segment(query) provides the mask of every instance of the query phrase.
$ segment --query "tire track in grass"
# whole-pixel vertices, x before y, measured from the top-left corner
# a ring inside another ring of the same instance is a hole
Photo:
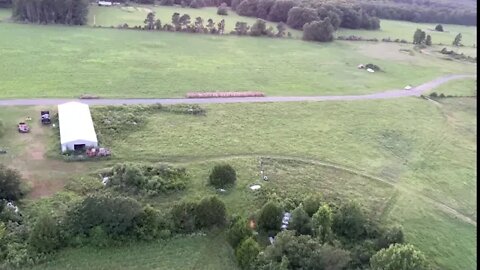
[[[175,162],[160,162],[163,163],[173,165],[186,165],[196,163],[202,163],[218,161],[222,161],[227,159],[248,158],[254,158],[271,159],[288,161],[289,160],[320,166],[331,168],[343,171],[391,186],[399,191],[415,196],[433,205],[441,211],[457,218],[476,227],[478,222],[451,207],[428,196],[421,194],[417,191],[407,187],[399,185],[394,181],[374,176],[355,168],[350,168],[340,165],[328,162],[321,161],[314,159],[290,156],[271,155],[249,154],[244,154],[242,155],[234,155],[218,156],[206,158],[202,157]]]

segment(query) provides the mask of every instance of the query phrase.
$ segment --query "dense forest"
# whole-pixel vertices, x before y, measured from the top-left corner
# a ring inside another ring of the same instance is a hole
[[[455,1],[445,0],[436,1],[430,0],[386,0],[382,1],[364,0],[347,1],[343,0],[157,0],[136,0],[132,2],[147,4],[157,4],[169,6],[178,5],[194,8],[201,8],[207,6],[219,6],[223,3],[235,10],[239,15],[255,17],[276,22],[283,22],[294,28],[299,29],[303,26],[302,22],[307,23],[324,19],[328,16],[334,28],[339,21],[339,27],[348,28],[379,29],[379,23],[378,18],[416,22],[439,23],[444,23],[466,25],[476,25],[476,1],[466,0]],[[20,20],[38,23],[84,24],[87,11],[86,0],[61,1],[55,0],[43,0],[39,1],[27,0],[0,0],[0,7],[14,7],[13,13],[14,17]],[[290,10],[296,8],[292,13],[293,19],[288,20]],[[315,16],[310,8],[318,11]],[[127,2],[127,0],[116,0],[120,2]],[[295,21],[295,17],[302,19]]]
[[[13,0],[13,8],[12,15],[16,20],[34,23],[38,23],[49,24],[54,23],[58,24],[81,25],[86,23],[88,12],[88,0],[73,0],[69,1],[57,0],[40,0],[36,1],[28,0]]]

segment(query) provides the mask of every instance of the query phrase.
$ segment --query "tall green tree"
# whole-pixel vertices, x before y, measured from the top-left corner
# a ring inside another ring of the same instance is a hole
[[[331,228],[333,223],[333,213],[330,207],[326,204],[323,204],[313,216],[312,219],[312,228],[315,236],[320,239],[321,242],[323,243],[329,240],[331,236],[332,232]]]
[[[429,264],[422,252],[416,249],[413,245],[409,244],[394,244],[386,249],[382,249],[372,256],[370,260],[371,269],[374,270],[426,270],[430,269]]]
[[[460,46],[461,45],[462,35],[460,32],[459,34],[457,34],[453,42],[452,41],[452,45],[456,46]]]
[[[238,263],[242,269],[251,269],[252,264],[255,260],[260,251],[261,250],[259,245],[253,238],[249,237],[240,244],[237,249],[235,253],[237,260]]]
[[[175,28],[175,31],[179,31],[181,30],[180,15],[179,13],[175,12],[174,14],[173,12],[172,19],[172,23]]]
[[[257,222],[259,229],[266,231],[276,231],[280,230],[283,213],[283,212],[279,205],[273,202],[267,202],[262,208],[259,215]]]
[[[2,164],[0,164],[0,201],[3,200],[12,201],[16,201],[20,199],[24,196],[24,192],[22,191],[21,184],[21,176],[19,172],[13,169],[8,168]]]
[[[292,211],[291,215],[291,219],[289,223],[289,229],[295,230],[297,233],[307,235],[307,234],[311,234],[312,230],[310,217],[308,215],[304,210],[302,206],[300,205]]]
[[[227,229],[226,237],[227,235],[227,240],[231,246],[235,249],[241,242],[251,236],[252,236],[252,231],[248,226],[247,220],[243,218],[239,217],[237,217],[232,220],[228,230]]]
[[[365,233],[364,224],[366,224],[366,219],[360,207],[357,203],[353,202],[349,202],[341,206],[340,208],[334,216],[332,225],[332,229],[335,234],[351,241],[359,240]]]
[[[278,23],[276,27],[277,29],[277,34],[276,32],[275,36],[280,37],[284,37],[285,35],[285,33],[287,29],[285,23],[281,22],[279,23]]]
[[[61,246],[60,228],[52,216],[47,214],[42,214],[37,220],[33,228],[29,238],[29,244],[36,252],[41,253],[52,253]]]
[[[248,31],[250,28],[246,22],[236,22],[235,29],[234,29],[236,34],[239,35],[247,35]]]
[[[413,44],[421,44],[425,41],[426,35],[426,33],[420,29],[417,29],[414,34],[413,40]]]
[[[218,28],[218,33],[220,34],[224,34],[225,28],[225,20],[223,19],[217,24]]]
[[[144,21],[145,27],[147,30],[151,30],[155,29],[155,14],[153,12],[149,12],[147,15],[146,19]]]
[[[333,35],[334,29],[331,23],[330,24],[330,19],[328,17],[323,20],[319,21],[314,21],[310,23],[306,23],[303,28],[303,38],[304,40],[313,41],[326,42],[333,41]]]
[[[265,21],[261,19],[257,19],[250,29],[250,35],[253,36],[259,36],[266,35],[266,29],[267,29]]]
[[[198,17],[196,18],[194,23],[196,32],[203,32],[204,27],[203,23],[203,19],[200,17]]]
[[[426,36],[425,45],[430,46],[432,45],[432,40],[430,35],[428,35]]]
[[[316,213],[319,208],[321,204],[321,198],[320,196],[315,194],[316,195],[310,195],[306,197],[303,201],[303,208],[307,214],[311,217]]]

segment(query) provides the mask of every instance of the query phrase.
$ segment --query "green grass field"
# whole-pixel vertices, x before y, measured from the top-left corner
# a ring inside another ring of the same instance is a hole
[[[338,200],[355,199],[365,207],[372,217],[403,225],[408,241],[418,246],[442,269],[472,269],[476,266],[475,252],[476,228],[449,212],[449,207],[476,221],[476,98],[453,98],[440,100],[440,105],[418,98],[402,98],[397,100],[373,101],[208,105],[206,116],[179,115],[163,112],[150,115],[146,126],[116,138],[104,130],[99,129],[103,145],[111,148],[115,156],[113,160],[100,163],[66,163],[63,168],[72,176],[72,166],[87,166],[75,173],[82,174],[121,161],[163,161],[186,167],[193,180],[185,192],[152,201],[159,206],[185,197],[196,198],[216,192],[206,185],[208,171],[215,163],[223,161],[231,163],[237,170],[239,179],[235,188],[220,196],[227,204],[228,211],[249,214],[260,207],[248,186],[258,182],[258,156],[272,156],[264,164],[271,181],[261,184],[280,191],[296,194],[320,193],[329,199]],[[102,270],[106,261],[94,252],[82,249],[62,252],[58,260],[51,263],[52,269],[86,265],[90,261],[89,268]],[[55,179],[61,178],[62,167],[51,171],[42,171],[36,166],[22,168],[34,175]],[[11,117],[11,122],[35,111],[24,111],[20,108],[3,108],[2,117]],[[5,136],[0,143],[25,148],[31,144],[21,144],[26,136]],[[22,151],[14,152],[3,160],[14,165],[16,160],[23,159]],[[54,143],[47,132],[37,135],[46,145]],[[351,169],[356,173],[330,166],[322,166],[322,161]],[[386,182],[368,178],[357,174],[364,173],[378,177]],[[151,254],[150,247],[139,248],[139,253]],[[125,261],[118,259],[114,266],[121,268]],[[44,166],[57,161],[44,158]],[[91,266],[98,258],[99,268]],[[169,256],[159,250],[158,257]],[[121,252],[111,252],[119,255],[111,258],[121,258]],[[179,260],[171,265],[183,265]],[[149,259],[153,265],[159,262]],[[181,269],[168,265],[172,269]]]
[[[463,96],[472,96],[476,95],[476,86],[477,82],[476,79],[463,79],[465,80],[452,81],[440,86],[437,88],[430,91],[431,92],[435,92],[438,94],[443,93],[444,95]]]
[[[379,43],[335,42],[326,44],[312,43],[295,40],[246,37],[198,35],[182,33],[146,32],[127,30],[10,24],[6,23],[0,29],[2,56],[0,71],[3,78],[0,87],[0,97],[6,98],[23,97],[77,97],[83,94],[94,94],[104,97],[182,97],[189,91],[231,91],[254,90],[262,91],[269,95],[323,95],[360,94],[402,88],[407,84],[416,85],[445,74],[458,73],[475,73],[475,65],[443,60],[433,56],[419,53],[412,56],[398,50],[412,48],[408,45]],[[359,63],[375,63],[385,71],[372,74],[356,68]]]
[[[469,47],[476,43],[477,32],[477,28],[473,26],[467,26],[443,24],[444,32],[439,32],[434,30],[436,24],[416,23],[403,21],[385,20],[381,19],[381,29],[376,31],[366,30],[354,30],[341,28],[337,33],[337,35],[356,35],[364,37],[375,38],[381,39],[390,37],[392,39],[398,38],[407,40],[408,42],[412,42],[414,33],[417,28],[421,29],[431,36],[433,44],[441,43],[447,45],[451,45],[455,37],[458,33],[462,33],[462,44]]]
[[[140,6],[120,7],[107,7],[91,6],[89,10],[88,21],[88,25],[115,26],[126,23],[130,26],[138,25],[143,26],[145,18],[149,12],[154,11],[157,18],[161,20],[162,24],[169,23],[171,24],[171,18],[173,13],[177,12],[181,14],[189,14],[193,23],[196,17],[201,17],[206,25],[208,19],[210,18],[216,23],[220,22],[223,19],[225,19],[225,29],[227,33],[234,30],[236,21],[248,22],[246,23],[251,26],[255,23],[256,19],[251,17],[238,16],[234,11],[229,10],[229,15],[225,16],[217,15],[217,8],[209,7],[198,9],[188,8],[184,8],[177,6],[158,6],[138,5]],[[291,28],[287,30],[291,32],[293,37],[301,38],[302,32]],[[276,33],[276,23],[268,23],[267,26],[272,26]]]
[[[127,270],[140,269],[162,269],[166,270],[175,269],[210,269],[208,270],[238,269],[235,262],[232,249],[225,241],[223,235],[216,235],[212,234],[207,236],[189,236],[176,238],[165,241],[149,243],[135,243],[115,248],[102,249],[92,248],[72,249],[63,251],[58,254],[58,260],[32,268],[30,269],[38,269],[49,270],[60,269],[64,270],[85,269],[105,270],[108,269],[123,269]]]

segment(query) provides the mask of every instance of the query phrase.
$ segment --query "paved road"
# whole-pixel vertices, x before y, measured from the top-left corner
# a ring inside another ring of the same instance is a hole
[[[224,103],[243,103],[266,102],[283,102],[306,101],[338,101],[361,100],[387,99],[410,96],[417,96],[442,84],[452,80],[470,77],[475,79],[476,75],[446,75],[438,78],[408,90],[399,89],[363,95],[322,96],[312,96],[262,97],[226,98],[174,98],[124,99],[60,99],[56,98],[42,99],[6,99],[0,100],[0,106],[17,106],[56,105],[70,101],[79,101],[91,105],[120,105],[124,104],[128,105],[139,104],[201,104]]]

